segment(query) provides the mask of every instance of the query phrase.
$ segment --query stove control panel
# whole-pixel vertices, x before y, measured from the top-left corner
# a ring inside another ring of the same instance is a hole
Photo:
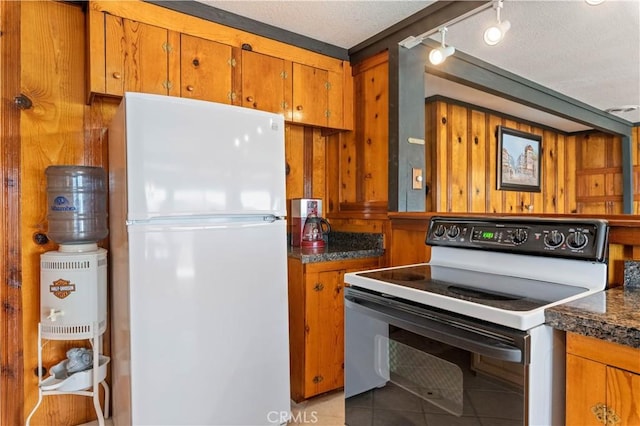
[[[608,226],[606,221],[594,219],[556,219],[534,218],[492,218],[452,217],[432,217],[425,244],[494,251],[503,251],[523,254],[582,259],[602,262],[606,260],[606,253],[608,234]]]

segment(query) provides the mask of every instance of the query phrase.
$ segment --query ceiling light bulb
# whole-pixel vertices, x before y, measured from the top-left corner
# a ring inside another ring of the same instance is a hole
[[[598,5],[604,2],[604,0],[585,0],[586,3],[593,6]]]
[[[504,37],[505,33],[509,30],[511,25],[509,21],[503,21],[486,29],[484,33],[484,40],[486,44],[492,46],[498,44]]]
[[[452,56],[456,49],[452,46],[447,47],[442,47],[432,50],[429,55],[429,61],[434,65],[438,65],[444,62],[448,56]]]
[[[498,44],[504,37],[505,33],[509,30],[511,25],[509,21],[501,21],[500,13],[503,6],[503,0],[496,0],[493,7],[496,11],[496,17],[497,23],[494,25],[486,29],[484,33],[484,40],[486,44],[492,46]]]
[[[429,61],[434,65],[438,65],[444,62],[446,58],[454,54],[455,50],[454,46],[446,46],[445,41],[445,37],[447,30],[445,26],[438,31],[441,33],[441,46],[438,48],[432,50],[429,54]]]

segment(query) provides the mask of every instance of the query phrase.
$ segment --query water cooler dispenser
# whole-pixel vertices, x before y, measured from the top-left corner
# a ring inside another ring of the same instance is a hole
[[[59,245],[59,249],[41,254],[40,293],[40,313],[38,354],[39,372],[39,400],[27,419],[27,426],[45,395],[73,394],[92,397],[99,425],[104,426],[104,418],[109,416],[109,388],[105,380],[109,358],[102,354],[102,340],[107,324],[107,250],[98,247],[97,242],[107,237],[107,180],[105,170],[99,167],[77,166],[51,166],[46,169],[47,185],[48,237]],[[42,345],[49,340],[84,340],[89,340],[91,349],[75,348],[67,352],[67,359],[50,368],[48,377],[42,378]],[[101,408],[99,397],[99,384],[104,388],[104,415]]]

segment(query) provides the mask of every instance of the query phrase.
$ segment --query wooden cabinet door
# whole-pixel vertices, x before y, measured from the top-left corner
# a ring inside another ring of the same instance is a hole
[[[632,425],[640,425],[640,375],[622,369],[611,367],[607,367],[606,391],[607,399],[607,424]]]
[[[309,396],[315,395],[344,386],[343,364],[344,342],[344,328],[343,279],[344,271],[327,271],[308,274],[306,278],[306,325],[306,343],[305,388]]]
[[[176,93],[173,80],[177,80],[176,61],[177,50],[179,46],[175,43],[178,34],[158,27],[106,14],[105,19],[105,50],[106,90],[107,94],[121,96],[127,91],[169,95]]]
[[[566,425],[594,426],[603,424],[603,420],[606,416],[606,369],[606,365],[568,353],[566,363],[566,378],[567,382],[566,391],[567,398],[566,403]]]
[[[188,98],[231,104],[233,97],[233,69],[234,63],[232,55],[232,47],[224,44],[188,35],[182,33],[180,50],[181,72],[180,96]]]
[[[344,106],[348,99],[352,101],[352,97],[348,97],[345,91],[343,81],[344,77],[342,73],[328,71],[328,83],[327,126],[331,128],[344,129],[349,129],[353,127],[352,124],[353,119],[349,120],[346,116],[347,112],[345,110]]]
[[[277,113],[285,115],[285,119],[290,119],[291,106],[287,99],[287,85],[290,85],[291,63],[282,59],[260,54],[250,51],[242,50],[242,92],[243,96],[242,105],[244,107]]]
[[[295,63],[293,65],[293,98],[292,121],[305,124],[326,127],[328,124],[328,71],[306,65]]]

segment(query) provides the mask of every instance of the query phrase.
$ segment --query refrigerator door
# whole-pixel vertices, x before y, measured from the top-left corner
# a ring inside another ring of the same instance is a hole
[[[126,217],[128,221],[142,221],[160,217],[250,214],[266,214],[286,216],[284,133],[284,119],[280,115],[222,104],[167,96],[135,93],[126,93],[112,124],[109,138],[111,175],[117,182],[126,185]]]
[[[114,358],[114,422],[129,424],[123,413],[131,410],[128,416],[134,425],[256,425],[279,424],[290,408],[286,249],[286,224],[282,219],[271,223],[243,221],[229,222],[134,225],[129,226],[129,277],[121,282],[114,282],[113,311],[129,317],[114,322],[114,347],[119,351]]]

